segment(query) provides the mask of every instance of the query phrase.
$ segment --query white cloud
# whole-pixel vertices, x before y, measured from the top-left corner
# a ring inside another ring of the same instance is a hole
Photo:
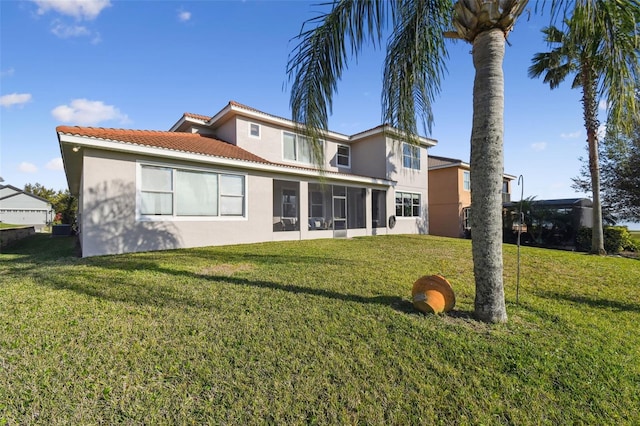
[[[122,113],[115,107],[111,105],[106,105],[101,101],[92,101],[85,99],[76,99],[71,101],[70,105],[61,105],[55,108],[51,112],[53,117],[62,122],[67,123],[71,123],[79,125],[95,125],[101,122],[115,120],[125,123],[129,122],[127,115]]]
[[[604,100],[600,100],[598,106],[599,110],[605,111],[608,109],[608,105],[607,101],[603,99]]]
[[[547,147],[547,143],[545,142],[537,142],[539,143],[535,143],[531,144],[531,148],[535,151],[537,151],[537,152],[545,150]]]
[[[63,159],[60,157],[52,159],[44,166],[49,170],[60,171],[64,170]]]
[[[0,71],[0,77],[10,77],[14,75],[15,71],[15,69],[13,68],[9,68],[9,69],[2,71]]]
[[[580,131],[574,131],[576,132],[568,133],[561,133],[561,138],[568,139],[574,139],[580,137],[580,135],[583,133]]]
[[[25,162],[21,162],[18,167],[19,171],[26,173],[36,173],[38,170],[37,166],[31,163]]]
[[[32,99],[32,94],[22,94],[14,93],[12,94],[4,95],[0,97],[0,105],[6,107],[10,107],[14,105],[23,105],[28,102]]]
[[[64,15],[71,16],[79,20],[93,20],[106,8],[112,5],[111,4],[110,0],[32,0],[38,5],[38,9],[37,13],[41,15],[45,14],[50,11],[53,11]]]
[[[597,131],[598,138],[601,140],[606,136],[606,132],[607,128],[606,124],[600,124]]]
[[[191,12],[185,11],[179,11],[178,14],[178,18],[180,22],[186,22],[190,20],[192,15]]]
[[[91,35],[91,31],[84,26],[78,25],[67,25],[58,20],[55,20],[52,25],[51,32],[55,35],[60,38],[66,38],[82,36],[87,36]]]

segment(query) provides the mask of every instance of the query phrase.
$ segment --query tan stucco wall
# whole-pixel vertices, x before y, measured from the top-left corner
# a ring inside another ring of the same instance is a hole
[[[383,135],[377,135],[364,139],[359,140],[351,144],[351,161],[352,165],[351,172],[355,174],[385,179],[387,176],[386,152],[387,153],[386,141]]]
[[[470,191],[464,190],[463,183],[463,169],[455,167],[429,170],[429,215],[430,233],[434,235],[453,237],[460,237],[463,235],[462,223],[462,208],[470,206]]]
[[[315,166],[306,164],[288,161],[283,158],[283,132],[296,133],[295,129],[285,129],[257,120],[252,120],[241,116],[237,116],[231,120],[236,122],[236,145],[269,161],[306,167],[313,167]],[[339,144],[349,145],[348,142],[339,141],[328,138],[324,142],[325,156],[324,167],[325,171],[352,173],[352,168],[338,167],[335,158]],[[260,125],[260,137],[258,138],[249,135],[249,129],[251,123]],[[353,152],[351,157],[353,160]]]
[[[261,212],[272,209],[271,189],[273,179],[263,176],[247,176],[247,218],[213,218],[209,220],[189,221],[146,221],[136,220],[135,213],[136,191],[136,160],[143,160],[159,161],[129,155],[109,153],[93,150],[85,150],[84,172],[81,223],[81,240],[83,256],[89,256],[155,250],[266,241],[271,240],[271,217]],[[189,165],[182,162],[167,162],[167,165]],[[212,168],[216,171],[234,171],[228,169]]]

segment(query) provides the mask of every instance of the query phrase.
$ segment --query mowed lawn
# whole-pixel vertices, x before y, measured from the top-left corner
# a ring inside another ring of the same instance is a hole
[[[487,325],[472,320],[474,289],[470,241],[426,236],[382,236],[350,239],[286,242],[194,249],[83,259],[73,257],[74,239],[36,235],[0,254],[0,424],[340,424],[407,425],[420,424],[640,424],[640,260],[522,247],[519,304],[516,300],[516,246],[505,245],[505,279],[509,321],[506,325]],[[410,301],[411,284],[421,275],[443,273],[456,291],[457,305],[449,315],[428,316],[415,312]]]

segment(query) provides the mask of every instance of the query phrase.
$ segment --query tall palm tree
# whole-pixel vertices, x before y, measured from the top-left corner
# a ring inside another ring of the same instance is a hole
[[[568,76],[573,75],[572,88],[582,88],[582,106],[588,145],[590,181],[593,198],[592,253],[605,255],[600,187],[600,170],[598,128],[600,124],[597,117],[599,98],[606,97],[610,110],[607,125],[624,127],[638,111],[633,85],[640,73],[640,5],[632,2],[627,3],[616,0],[601,0],[592,5],[580,5],[576,7],[571,18],[565,21],[565,32],[553,26],[542,29],[546,42],[555,47],[551,51],[535,54],[528,75],[534,79],[544,74],[544,83],[548,83],[551,89],[557,88]],[[590,22],[589,28],[585,26],[585,22]]]
[[[431,103],[439,90],[447,56],[445,34],[455,22],[456,36],[473,44],[473,58],[476,74],[474,85],[474,112],[471,145],[473,256],[476,288],[475,315],[480,320],[488,322],[504,322],[507,318],[504,295],[502,253],[501,190],[503,171],[503,143],[504,87],[502,65],[506,37],[529,0],[460,0],[454,5],[452,0],[397,0],[389,2],[374,0],[334,0],[330,11],[306,22],[298,37],[299,43],[290,56],[287,72],[292,83],[290,100],[293,121],[305,124],[300,130],[319,148],[323,132],[328,131],[328,115],[331,111],[333,95],[350,56],[357,57],[366,42],[381,46],[385,24],[391,24],[391,35],[387,43],[382,95],[383,121],[397,128],[400,136],[411,142],[416,142],[419,115],[424,129],[430,130],[432,122]],[[558,6],[571,4],[562,0],[551,0],[558,12]],[[576,0],[577,4],[602,0]]]

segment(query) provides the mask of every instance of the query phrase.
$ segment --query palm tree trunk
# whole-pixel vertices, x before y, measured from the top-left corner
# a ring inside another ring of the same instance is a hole
[[[502,66],[504,54],[505,36],[503,30],[495,28],[479,33],[473,44],[473,61],[476,70],[473,95],[473,126],[471,140],[471,187],[472,209],[471,213],[472,249],[476,287],[475,306],[475,315],[479,320],[487,322],[506,322],[507,316],[504,295],[502,245],[502,193],[503,172],[504,94],[504,79]]]
[[[582,69],[583,109],[587,137],[589,157],[589,167],[591,180],[593,200],[592,209],[592,240],[591,253],[602,255],[606,254],[604,247],[602,212],[600,192],[600,169],[599,165],[598,132],[599,123],[597,119],[596,88],[596,84],[591,71],[589,61],[583,61]]]

